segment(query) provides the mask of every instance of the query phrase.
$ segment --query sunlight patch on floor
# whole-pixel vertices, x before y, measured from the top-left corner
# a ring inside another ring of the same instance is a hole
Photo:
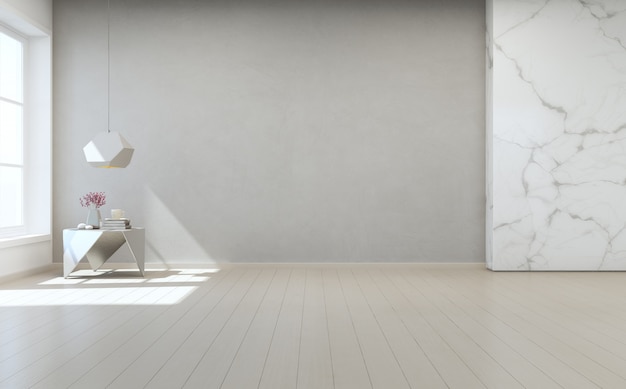
[[[71,288],[65,289],[41,289],[35,290],[31,289],[17,290],[0,290],[0,307],[60,306],[82,305],[81,306],[95,305],[99,306],[106,305],[172,305],[180,303],[198,287],[194,286],[143,286],[141,287],[84,288],[78,289]],[[82,294],[88,294],[88,298],[80,298]]]

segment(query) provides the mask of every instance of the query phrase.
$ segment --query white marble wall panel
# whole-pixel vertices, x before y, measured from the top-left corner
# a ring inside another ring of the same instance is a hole
[[[487,193],[487,266],[494,270],[626,270],[626,0],[489,0],[487,7],[488,31],[487,108]]]

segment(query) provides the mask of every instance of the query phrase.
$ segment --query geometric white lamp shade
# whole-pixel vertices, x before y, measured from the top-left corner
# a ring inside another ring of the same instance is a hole
[[[90,142],[83,148],[84,155],[87,161],[92,167],[109,168],[124,168],[130,163],[134,149],[122,135],[118,132],[101,132]]]

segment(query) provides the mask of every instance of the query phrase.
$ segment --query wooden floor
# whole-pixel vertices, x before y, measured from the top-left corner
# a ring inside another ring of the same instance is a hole
[[[358,388],[498,388],[626,388],[626,273],[494,273],[475,265],[239,265],[220,268],[152,270],[143,279],[128,271],[86,276],[67,280],[52,272],[0,285],[0,388],[239,388]]]

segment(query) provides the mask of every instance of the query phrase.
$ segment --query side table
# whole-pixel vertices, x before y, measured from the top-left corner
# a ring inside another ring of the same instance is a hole
[[[63,230],[63,244],[64,252],[63,256],[64,270],[64,276],[66,279],[69,275],[83,259],[87,260],[93,270],[97,270],[120,248],[126,243],[130,251],[132,258],[137,265],[142,276],[144,276],[145,252],[145,232],[144,228],[135,228],[124,230],[104,230],[100,229],[86,230],[72,228]]]

